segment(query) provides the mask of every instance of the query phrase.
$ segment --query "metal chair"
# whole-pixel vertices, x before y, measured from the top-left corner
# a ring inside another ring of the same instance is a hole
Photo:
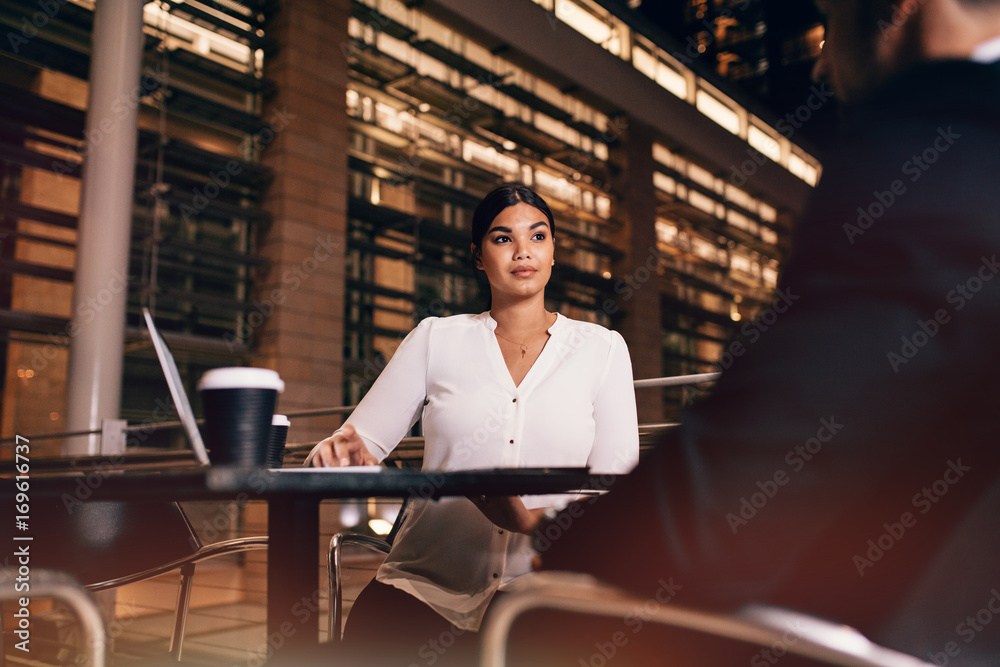
[[[387,555],[399,530],[404,522],[411,499],[404,499],[390,532],[384,538],[348,531],[335,534],[331,539],[328,554],[329,594],[330,605],[329,624],[329,641],[336,643],[341,642],[344,627],[343,604],[343,553],[345,545],[358,545],[378,554]]]
[[[170,657],[179,662],[182,658],[183,643],[194,572],[198,563],[224,555],[268,548],[267,536],[231,539],[207,545],[203,544],[180,506],[172,502],[71,501],[65,504],[61,499],[51,501],[36,500],[32,504],[32,522],[36,528],[32,549],[32,566],[71,573],[90,591],[106,590],[149,579],[180,569],[180,578],[175,615],[169,650]]]
[[[103,620],[97,604],[92,594],[72,577],[62,572],[33,568],[30,573],[30,594],[33,599],[50,598],[60,600],[72,609],[83,627],[86,644],[86,651],[91,667],[104,667],[106,663],[106,638]],[[0,600],[15,600],[26,596],[23,589],[17,582],[19,573],[17,568],[0,569]],[[17,613],[15,611],[14,622],[15,626],[19,626]],[[20,628],[14,627],[14,633]]]
[[[612,617],[625,617],[642,607],[644,621],[705,633],[712,636],[767,646],[780,642],[791,653],[840,667],[930,667],[930,663],[874,644],[854,629],[788,610],[764,606],[751,606],[734,614],[709,613],[672,604],[662,604],[651,610],[644,599],[598,581],[590,576],[564,572],[547,572],[527,576],[515,584],[504,598],[496,601],[481,631],[480,646],[480,667],[503,667],[506,663],[506,646],[513,621],[522,613],[534,609],[551,609]],[[787,642],[788,627],[796,627],[796,642]]]

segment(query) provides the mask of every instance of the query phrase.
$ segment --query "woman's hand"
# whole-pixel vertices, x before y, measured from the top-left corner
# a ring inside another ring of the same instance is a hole
[[[378,465],[378,460],[370,454],[361,438],[351,424],[346,424],[336,431],[329,437],[318,443],[311,454],[311,467],[336,467],[366,465]]]
[[[535,528],[544,515],[544,508],[528,510],[518,496],[469,496],[469,500],[491,521],[499,527],[514,532],[529,534],[533,532]]]

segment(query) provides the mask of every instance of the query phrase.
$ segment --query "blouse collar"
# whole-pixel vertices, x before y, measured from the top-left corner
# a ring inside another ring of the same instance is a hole
[[[485,311],[478,316],[490,331],[494,332],[497,326],[497,323],[489,311]],[[553,334],[559,331],[564,325],[567,318],[560,313],[556,312],[557,317],[551,326],[547,330],[549,334]]]

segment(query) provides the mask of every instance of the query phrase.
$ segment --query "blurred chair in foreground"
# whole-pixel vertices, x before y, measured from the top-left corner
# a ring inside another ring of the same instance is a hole
[[[672,604],[648,605],[649,600],[598,581],[591,576],[565,572],[543,572],[524,578],[495,603],[481,631],[480,644],[480,667],[504,667],[507,663],[507,645],[514,621],[525,612],[541,609],[558,610],[581,614],[620,618],[641,613],[642,621],[697,632],[724,640],[732,640],[762,647],[781,646],[781,652],[763,664],[771,664],[787,652],[817,661],[822,664],[844,667],[927,667],[931,665],[915,658],[874,644],[854,629],[781,608],[766,606],[749,606],[735,614],[710,613]],[[701,667],[713,667],[724,663],[704,662]]]
[[[32,567],[30,574],[30,595],[32,599],[52,598],[61,601],[73,610],[84,630],[84,648],[90,667],[104,667],[106,663],[106,638],[102,616],[93,595],[73,578],[65,573]],[[18,583],[19,572],[17,568],[0,569],[0,600],[17,600],[25,597],[26,593]],[[30,642],[30,616],[22,626],[15,610],[12,633],[24,632],[22,641]],[[31,655],[29,650],[24,655]],[[26,644],[30,650],[30,643]]]

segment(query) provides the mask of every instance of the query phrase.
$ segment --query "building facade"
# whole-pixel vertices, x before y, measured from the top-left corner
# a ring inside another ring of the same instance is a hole
[[[120,101],[140,110],[131,260],[107,291],[127,290],[127,336],[121,415],[132,423],[167,419],[171,403],[140,325],[139,309],[150,306],[178,359],[192,395],[199,375],[210,367],[247,364],[275,368],[287,383],[278,407],[285,412],[352,404],[363,395],[406,333],[423,317],[480,311],[486,302],[469,260],[469,223],[478,198],[503,181],[523,181],[547,199],[557,220],[557,263],[547,295],[550,309],[618,329],[629,344],[636,378],[714,371],[728,341],[771,301],[795,216],[819,176],[820,164],[765,116],[730,95],[726,82],[697,74],[676,56],[676,48],[593,0],[285,0],[146,4],[142,76],[133,95]],[[64,431],[66,367],[82,312],[101,317],[102,295],[72,295],[82,159],[99,136],[84,136],[93,2],[16,0],[0,9],[5,38],[0,46],[0,305],[3,436]],[[646,389],[638,394],[641,422],[657,422],[675,415],[664,406],[678,394]],[[338,423],[325,417],[295,420],[290,437],[300,441],[319,439]],[[138,432],[129,445],[180,446],[179,435]]]

